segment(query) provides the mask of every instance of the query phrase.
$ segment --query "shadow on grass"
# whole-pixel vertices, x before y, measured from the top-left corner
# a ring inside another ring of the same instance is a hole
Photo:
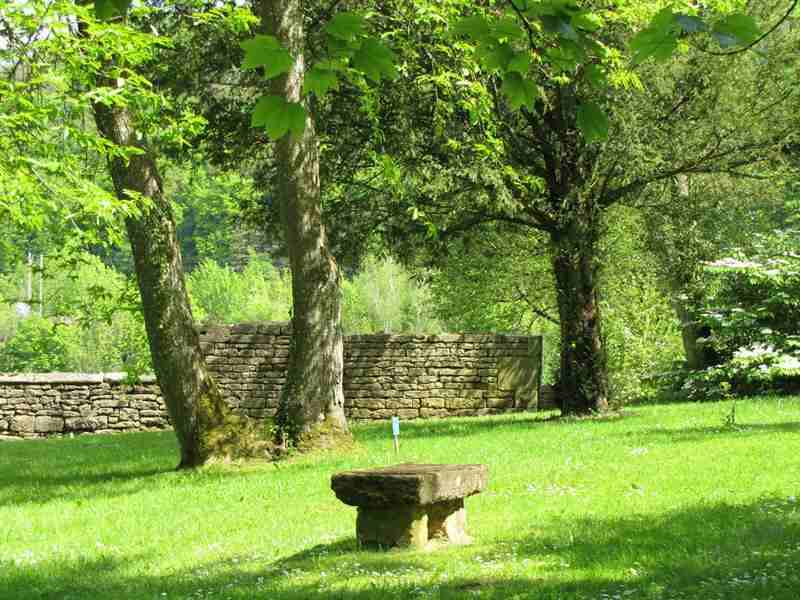
[[[732,426],[725,425],[678,428],[654,428],[632,432],[627,432],[619,435],[627,437],[632,436],[640,437],[653,436],[669,443],[688,442],[696,442],[715,437],[745,437],[767,435],[778,433],[795,433],[800,432],[800,422],[760,423],[752,423],[742,422]]]
[[[176,471],[178,456],[174,434],[170,432],[133,433],[13,442],[1,445],[0,460],[0,506],[18,506],[24,504],[42,504],[56,500],[87,502],[93,499],[132,495],[157,485],[175,485],[186,486],[216,480],[257,475],[273,467],[269,464],[242,469],[223,467],[214,467],[197,471]],[[292,471],[302,470],[304,465],[292,465]]]
[[[435,419],[426,419],[401,421],[401,434],[404,439],[427,438],[439,436],[456,437],[479,435],[486,433],[511,433],[541,426],[565,423],[574,423],[574,420],[553,418],[553,412],[538,413],[520,412],[505,415]],[[356,439],[361,442],[368,442],[378,440],[385,440],[391,429],[390,421],[387,419],[385,423],[358,424],[354,429]]]
[[[784,498],[770,498],[748,505],[698,505],[659,515],[634,515],[611,519],[558,520],[505,541],[428,553],[359,551],[352,537],[318,545],[281,559],[241,565],[230,560],[200,564],[190,570],[172,571],[164,575],[150,575],[152,557],[113,558],[94,561],[55,561],[20,567],[0,564],[0,588],[9,591],[4,600],[26,600],[36,598],[204,598],[300,600],[342,599],[346,600],[426,598],[556,599],[613,597],[659,599],[721,598],[795,600],[800,585],[800,573],[796,569],[800,556],[800,512],[796,503]]]

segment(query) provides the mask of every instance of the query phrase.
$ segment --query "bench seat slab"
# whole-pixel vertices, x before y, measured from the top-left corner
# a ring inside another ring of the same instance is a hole
[[[332,477],[331,486],[337,497],[346,504],[353,506],[376,508],[403,505],[426,505],[451,500],[461,499],[480,492],[485,488],[488,478],[488,469],[486,465],[477,464],[457,465],[423,464],[402,464],[379,469],[359,470],[348,471],[336,474]]]

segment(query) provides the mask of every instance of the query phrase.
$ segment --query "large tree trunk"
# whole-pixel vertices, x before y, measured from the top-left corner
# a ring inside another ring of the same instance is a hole
[[[556,387],[563,415],[578,415],[605,412],[608,408],[608,384],[606,355],[601,334],[601,318],[598,300],[598,248],[599,226],[595,212],[581,212],[551,236],[553,247],[553,267],[555,278],[561,330],[560,368]]]
[[[243,423],[230,410],[206,368],[186,291],[180,251],[171,206],[164,196],[155,161],[138,140],[129,111],[125,108],[94,104],[96,124],[102,135],[120,147],[138,147],[146,153],[130,157],[128,161],[118,158],[109,161],[116,194],[122,200],[129,199],[128,190],[140,194],[148,201],[146,206],[141,206],[141,215],[126,218],[126,226],[133,254],[154,370],[180,446],[180,468],[196,467],[213,458],[226,458],[238,451]]]
[[[278,433],[300,447],[330,446],[349,436],[344,410],[344,398],[342,385],[343,351],[341,316],[340,274],[335,260],[329,250],[321,215],[318,142],[311,108],[301,95],[305,72],[305,40],[302,0],[261,0],[261,17],[264,30],[277,38],[293,57],[294,62],[288,73],[274,80],[272,92],[283,97],[289,102],[304,102],[307,116],[304,132],[299,136],[289,133],[279,140],[276,145],[277,173],[276,189],[286,235],[292,277],[293,307],[292,317],[293,335],[286,380],[281,396],[278,415]]]

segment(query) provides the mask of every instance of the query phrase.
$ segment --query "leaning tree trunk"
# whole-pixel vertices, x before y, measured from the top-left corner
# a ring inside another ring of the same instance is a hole
[[[596,211],[584,206],[572,219],[551,236],[553,247],[553,267],[555,278],[561,330],[560,365],[557,388],[563,415],[577,415],[605,412],[608,408],[608,383],[606,354],[601,334],[601,319],[598,297],[598,247],[599,227]]]
[[[261,0],[262,25],[266,32],[275,36],[294,58],[289,73],[276,79],[271,91],[289,102],[303,102],[306,110],[305,130],[299,135],[288,133],[276,143],[277,178],[276,185],[287,242],[292,278],[293,305],[292,310],[292,341],[286,381],[281,395],[278,414],[278,435],[301,448],[330,446],[349,436],[345,415],[342,383],[343,361],[343,343],[341,320],[340,274],[335,260],[329,250],[321,214],[318,143],[311,106],[301,98],[305,69],[304,57],[305,43],[302,0]]]
[[[185,285],[180,251],[171,206],[164,197],[161,183],[154,159],[146,152],[126,159],[114,158],[109,162],[116,195],[121,199],[128,199],[130,190],[147,199],[140,215],[126,218],[126,226],[133,254],[154,370],[180,446],[180,468],[196,467],[213,458],[226,458],[238,451],[243,424],[230,410],[206,368],[194,322]],[[125,108],[94,104],[96,126],[104,137],[120,147],[141,147],[129,111]]]

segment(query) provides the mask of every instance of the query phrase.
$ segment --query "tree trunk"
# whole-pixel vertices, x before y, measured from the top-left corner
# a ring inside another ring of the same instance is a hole
[[[702,337],[700,329],[684,302],[678,299],[674,299],[672,303],[681,327],[681,333],[686,362],[689,369],[694,370],[701,370],[707,368],[706,354],[698,341]]]
[[[274,80],[271,93],[282,96],[287,102],[303,102],[307,114],[304,132],[299,136],[289,133],[276,143],[277,172],[276,190],[286,235],[292,278],[293,303],[292,312],[293,334],[286,381],[281,395],[278,414],[278,435],[301,448],[335,445],[340,439],[350,437],[345,416],[342,382],[343,360],[343,339],[341,325],[340,273],[336,262],[329,250],[321,214],[318,143],[311,106],[301,96],[305,76],[303,6],[302,0],[261,0],[262,25],[266,32],[275,36],[294,58],[289,73]]]
[[[575,415],[599,413],[608,410],[608,384],[606,355],[601,334],[601,318],[598,300],[598,272],[597,241],[599,237],[599,227],[596,214],[581,212],[551,236],[553,247],[553,267],[555,278],[561,330],[560,369],[556,387],[563,415]]]
[[[141,195],[149,202],[141,208],[141,215],[126,218],[126,226],[133,254],[154,370],[180,446],[180,468],[196,467],[213,458],[226,458],[238,451],[243,424],[227,405],[206,368],[186,291],[180,251],[171,206],[164,196],[155,160],[146,152],[126,160],[115,158],[109,162],[116,194],[120,199],[130,201],[128,190]],[[94,104],[96,126],[103,136],[118,146],[143,148],[137,137],[130,113],[126,108]]]

